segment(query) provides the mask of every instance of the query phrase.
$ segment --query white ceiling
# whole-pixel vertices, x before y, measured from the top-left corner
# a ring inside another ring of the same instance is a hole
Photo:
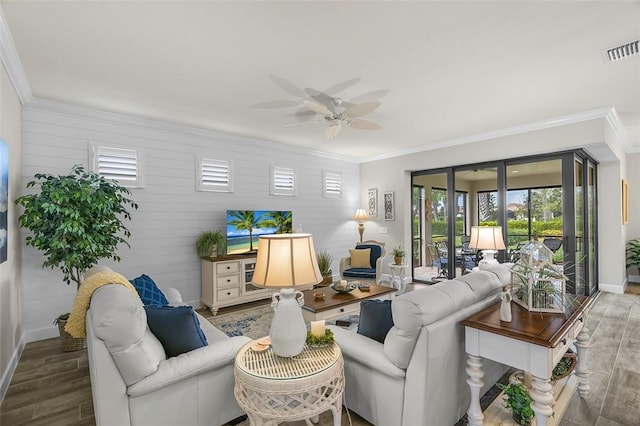
[[[579,2],[573,1],[432,2],[330,1],[303,2],[241,1],[2,1],[0,2],[34,96],[83,106],[175,122],[361,158],[436,144],[459,138],[612,106],[622,115],[625,126],[640,129],[640,55],[615,63],[605,63],[601,51],[640,38],[640,1]],[[333,140],[324,139],[324,125],[309,124],[287,127],[298,108],[255,108],[256,104],[284,100],[300,100],[273,82],[273,75],[300,87],[322,90],[357,77],[360,81],[336,94],[347,100],[381,100],[381,107],[365,117],[384,126],[380,132],[346,128]],[[385,96],[357,97],[381,89],[389,90]],[[632,136],[631,144],[640,148],[640,141]]]

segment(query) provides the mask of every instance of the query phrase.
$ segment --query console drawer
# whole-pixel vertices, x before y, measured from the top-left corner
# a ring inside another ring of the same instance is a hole
[[[235,288],[230,288],[218,290],[217,293],[217,301],[223,301],[225,300],[237,298],[239,295],[239,288],[237,287],[233,287]]]
[[[217,279],[217,286],[221,288],[224,287],[234,286],[238,286],[240,283],[240,276],[238,275],[229,275],[227,276],[218,276]]]
[[[217,275],[226,274],[239,273],[240,271],[240,262],[238,261],[233,261],[231,262],[225,262],[217,263],[216,266],[216,273]]]

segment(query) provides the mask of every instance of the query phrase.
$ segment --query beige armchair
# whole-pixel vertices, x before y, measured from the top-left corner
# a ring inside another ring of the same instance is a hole
[[[351,256],[340,259],[340,274],[343,279],[351,278],[352,279],[364,279],[375,280],[376,284],[380,283],[382,278],[382,262],[386,254],[385,243],[373,240],[368,240],[356,244],[355,250],[370,250],[368,263],[366,263],[366,259],[360,258],[352,260]]]

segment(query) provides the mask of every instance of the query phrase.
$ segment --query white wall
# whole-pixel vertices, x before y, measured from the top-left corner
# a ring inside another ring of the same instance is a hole
[[[140,149],[143,156],[144,189],[132,189],[133,199],[140,205],[128,226],[132,234],[130,239],[131,249],[123,247],[118,251],[122,261],[118,264],[103,262],[130,279],[144,273],[149,275],[162,287],[177,287],[182,293],[185,301],[198,305],[200,298],[200,270],[194,244],[199,233],[206,228],[224,228],[226,209],[265,209],[292,210],[294,226],[313,234],[316,249],[327,249],[333,258],[333,272],[337,275],[339,260],[358,238],[356,221],[351,220],[361,196],[359,192],[359,166],[353,161],[265,141],[85,109],[41,100],[25,105],[23,128],[23,187],[37,173],[66,174],[74,164],[88,164],[88,146],[90,142],[106,145]],[[24,326],[30,341],[56,335],[51,323],[58,314],[71,310],[76,288],[64,284],[59,270],[42,269],[43,256],[30,247],[25,247],[23,264],[25,313]],[[234,170],[234,193],[195,192],[195,157],[197,153],[210,158],[232,160]],[[299,195],[293,197],[269,195],[269,164],[296,168]],[[322,170],[341,172],[344,192],[341,200],[322,197]]]
[[[515,133],[509,136],[489,137],[473,142],[450,146],[455,141],[442,143],[440,149],[412,153],[391,158],[361,163],[361,185],[363,189],[377,186],[396,191],[396,219],[389,227],[388,239],[410,248],[411,225],[409,220],[411,204],[410,183],[410,172],[459,165],[584,148],[600,161],[598,178],[599,200],[598,210],[600,243],[599,250],[599,280],[603,290],[621,293],[625,288],[624,257],[625,232],[620,217],[620,179],[625,177],[626,154],[620,147],[620,142],[616,140],[617,135],[609,131],[608,121],[603,117],[567,122],[559,119],[559,124],[540,126],[539,130],[530,127],[523,133]],[[630,189],[640,187],[639,175],[628,175]],[[631,225],[637,230],[639,225]]]
[[[21,165],[21,122],[22,106],[10,81],[4,67],[0,67],[0,138],[7,144],[9,153],[8,200],[5,200],[8,214],[7,223],[8,238],[7,243],[7,260],[0,265],[0,400],[2,400],[8,386],[10,377],[16,365],[24,343],[21,339],[23,328],[22,322],[23,306],[23,300],[20,269],[21,257],[21,241],[14,202],[16,195],[20,193],[22,184]]]

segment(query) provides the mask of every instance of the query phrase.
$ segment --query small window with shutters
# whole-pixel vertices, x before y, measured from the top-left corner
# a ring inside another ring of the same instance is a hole
[[[331,198],[341,198],[342,194],[342,174],[337,172],[323,171],[323,196]]]
[[[92,144],[91,146],[93,171],[106,178],[116,181],[122,186],[132,188],[143,188],[141,162],[141,155],[140,151],[129,149],[109,147]]]
[[[271,178],[270,181],[270,195],[285,195],[294,196],[297,194],[296,189],[296,174],[295,169],[281,167],[271,166],[270,171]]]
[[[199,157],[197,157],[197,175],[196,190],[201,191],[228,192],[233,192],[232,181],[232,166],[230,162],[225,160],[221,160]]]

